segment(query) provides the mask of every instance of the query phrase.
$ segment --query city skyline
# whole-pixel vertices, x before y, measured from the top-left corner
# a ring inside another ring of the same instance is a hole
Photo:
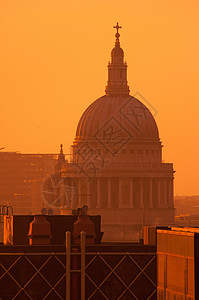
[[[155,118],[158,125],[163,148],[163,158],[165,162],[174,161],[175,177],[175,194],[184,195],[199,194],[197,180],[198,159],[197,161],[198,144],[197,139],[198,127],[193,123],[197,118],[197,100],[198,92],[197,87],[198,45],[195,40],[199,24],[196,12],[199,4],[195,2],[189,5],[182,1],[174,4],[170,1],[160,5],[157,0],[149,4],[145,1],[141,4],[129,1],[122,4],[117,3],[113,8],[113,1],[93,4],[90,0],[84,3],[66,4],[62,0],[59,6],[51,1],[28,3],[20,1],[16,4],[1,3],[1,16],[2,22],[1,31],[4,46],[0,51],[1,63],[2,67],[0,73],[1,82],[0,87],[1,91],[2,113],[1,122],[2,134],[0,147],[6,147],[1,151],[19,151],[23,153],[58,153],[60,143],[64,144],[65,152],[69,153],[69,148],[75,135],[76,127],[79,119],[86,107],[95,99],[103,95],[107,79],[107,71],[106,66],[110,58],[109,52],[114,41],[114,33],[113,26],[117,20],[122,25],[121,34],[121,44],[125,51],[125,57],[129,66],[128,78],[131,94],[139,93],[143,99],[155,109],[156,113]],[[134,18],[130,19],[130,11]],[[103,10],[104,17],[100,16]]]

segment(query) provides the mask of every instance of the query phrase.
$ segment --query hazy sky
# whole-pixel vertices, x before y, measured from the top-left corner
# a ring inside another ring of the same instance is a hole
[[[117,21],[122,25],[121,34],[121,45],[125,52],[125,58],[128,64],[128,80],[132,95],[138,91],[153,105],[158,112],[155,118],[158,125],[161,139],[164,146],[163,151],[163,158],[165,162],[173,162],[175,171],[175,194],[182,195],[199,194],[198,172],[199,168],[199,143],[198,139],[199,133],[198,117],[199,101],[199,1],[195,0],[136,0],[102,0],[98,1],[92,0],[71,1],[65,0],[16,0],[1,1],[0,2],[0,94],[1,112],[0,123],[1,133],[0,148],[4,146],[6,151],[16,151],[32,153],[57,153],[59,149],[59,143],[63,143],[67,153],[75,135],[76,127],[79,119],[86,108],[90,104],[96,99],[103,95],[107,79],[107,63],[110,58],[110,52],[114,45],[114,37],[115,31],[112,27]]]

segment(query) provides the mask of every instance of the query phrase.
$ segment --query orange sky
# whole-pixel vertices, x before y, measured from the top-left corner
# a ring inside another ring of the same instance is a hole
[[[6,151],[14,151],[39,153],[56,153],[59,149],[59,144],[63,143],[65,147],[65,152],[69,152],[69,147],[72,143],[78,121],[86,107],[103,94],[107,79],[107,63],[110,58],[110,52],[114,45],[114,36],[115,32],[112,27],[117,21],[122,25],[121,34],[121,45],[125,52],[125,58],[128,64],[128,80],[132,95],[138,91],[155,107],[158,112],[156,119],[163,144],[163,158],[165,162],[173,162],[175,171],[175,195],[188,195],[199,194],[198,174],[199,166],[198,116],[199,106],[199,38],[199,2],[195,0],[161,0],[125,0],[121,1],[115,0],[80,0],[76,1],[52,0],[9,0],[0,2],[0,35],[1,39],[0,56],[0,94],[1,112],[0,123],[1,133],[0,148],[4,146]]]

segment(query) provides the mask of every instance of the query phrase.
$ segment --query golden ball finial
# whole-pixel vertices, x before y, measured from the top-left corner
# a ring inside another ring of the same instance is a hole
[[[63,144],[60,144],[60,153],[63,153]]]

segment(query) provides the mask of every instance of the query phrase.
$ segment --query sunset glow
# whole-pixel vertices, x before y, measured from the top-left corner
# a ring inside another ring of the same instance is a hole
[[[107,83],[108,73],[107,66],[115,39],[113,26],[117,21],[122,25],[120,42],[125,52],[125,59],[128,65],[128,83],[131,95],[139,92],[147,101],[157,112],[155,118],[158,125],[160,137],[163,144],[163,156],[164,162],[173,162],[175,171],[175,195],[198,195],[199,143],[198,139],[199,129],[198,123],[199,99],[198,83],[199,75],[199,44],[198,40],[199,22],[198,16],[199,2],[194,0],[189,2],[184,0],[168,1],[148,0],[138,1],[131,0],[119,1],[62,1],[45,0],[39,1],[12,0],[0,2],[0,33],[1,37],[0,60],[0,66],[1,136],[0,147],[5,147],[5,151],[19,151],[25,153],[58,153],[60,143],[64,143],[64,151],[69,154],[78,122],[85,109],[96,99],[105,94],[104,90]]]

